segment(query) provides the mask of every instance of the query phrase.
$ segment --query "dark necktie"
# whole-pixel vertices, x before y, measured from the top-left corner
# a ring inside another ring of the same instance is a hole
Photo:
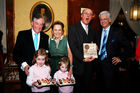
[[[104,60],[106,55],[106,48],[107,36],[107,32],[108,31],[104,30],[104,36],[102,45],[100,58],[102,60]]]
[[[36,33],[35,32],[34,43],[35,50],[37,50],[38,38],[38,34]]]

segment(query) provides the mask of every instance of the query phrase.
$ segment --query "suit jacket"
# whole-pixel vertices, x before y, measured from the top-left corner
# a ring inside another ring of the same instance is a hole
[[[96,72],[97,70],[96,74],[97,84],[100,84],[98,85],[100,86],[97,85],[97,91],[103,92],[108,93],[106,92],[110,93],[114,92],[114,88],[118,87],[118,89],[120,89],[118,84],[119,71],[118,67],[123,64],[124,61],[127,56],[129,56],[129,55],[131,48],[129,41],[127,40],[123,34],[123,31],[122,33],[121,29],[111,26],[110,29],[108,36],[107,42],[106,45],[107,58],[106,59],[102,61],[101,62],[100,57],[99,55],[98,61],[96,65]],[[97,42],[96,42],[99,48],[100,48],[100,44],[101,38],[102,30],[96,32],[96,38]],[[122,62],[116,65],[113,65],[112,63],[112,59],[113,57],[117,57],[121,58]]]
[[[19,66],[20,72],[22,72],[20,68],[22,63],[24,62],[28,62],[26,63],[31,66],[32,64],[33,57],[35,53],[34,43],[33,41],[31,28],[30,30],[20,31],[18,34],[16,42],[13,53],[13,59],[17,64]],[[40,39],[39,48],[43,48],[47,50],[48,50],[48,40],[49,36],[42,32],[40,32]]]
[[[120,60],[124,60],[126,57],[130,56],[130,52],[129,51],[131,50],[131,46],[129,41],[127,40],[125,36],[121,30],[121,29],[114,27],[111,26],[110,29],[108,36],[106,47],[107,54],[107,58],[112,61],[112,57],[119,57],[122,59]],[[97,42],[96,42],[99,48],[100,48],[100,44],[101,38],[102,30],[98,31],[96,33],[96,38]],[[124,50],[124,52],[122,52],[122,47]]]
[[[95,35],[93,30],[89,25],[88,28],[89,26],[88,31],[88,36],[86,33],[80,22],[76,24],[71,26],[68,31],[68,39],[69,45],[73,55],[73,60],[74,68],[73,66],[74,73],[81,75],[82,75],[85,69],[84,69],[85,67],[84,66],[86,65],[84,61],[83,63],[84,56],[83,55],[83,43],[89,43],[94,42],[94,36],[95,38],[94,34]],[[90,66],[89,69],[91,69]]]

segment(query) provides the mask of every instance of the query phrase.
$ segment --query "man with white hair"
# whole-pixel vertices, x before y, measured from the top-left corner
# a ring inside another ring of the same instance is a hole
[[[119,79],[118,74],[119,70],[118,68],[120,63],[124,62],[125,58],[127,57],[129,53],[127,52],[131,50],[130,45],[130,43],[123,34],[122,30],[119,28],[113,27],[111,24],[111,16],[109,12],[107,11],[101,11],[99,15],[100,24],[102,27],[102,29],[101,30],[96,32],[96,38],[97,42],[96,42],[99,48],[98,56],[99,54],[99,56],[97,64],[97,71],[96,75],[97,81],[97,88],[99,93],[115,93],[119,90],[119,86],[117,86],[118,81],[115,81]],[[124,49],[123,54],[122,52],[122,48]],[[119,91],[118,93],[120,93]]]
[[[33,16],[31,24],[32,24],[32,28],[28,30],[20,31],[18,34],[17,38],[13,52],[13,60],[15,61],[19,68],[19,76],[21,83],[21,93],[30,93],[31,91],[30,87],[26,84],[26,79],[29,74],[29,69],[32,64],[32,62],[34,55],[35,51],[36,51],[41,48],[48,50],[49,49],[48,46],[48,42],[49,36],[43,32],[42,33],[42,29],[44,25],[44,17],[42,15],[38,14],[37,14]]]

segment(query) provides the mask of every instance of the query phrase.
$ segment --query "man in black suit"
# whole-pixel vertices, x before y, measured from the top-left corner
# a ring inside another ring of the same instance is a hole
[[[19,76],[21,83],[22,93],[28,93],[30,92],[30,88],[26,85],[26,77],[29,73],[28,70],[32,64],[32,62],[35,51],[39,49],[39,48],[43,48],[47,50],[48,50],[48,40],[49,36],[47,35],[43,32],[42,33],[42,28],[44,25],[44,19],[42,15],[36,14],[38,15],[33,16],[32,23],[31,22],[32,26],[32,29],[27,30],[23,31],[20,31],[18,34],[16,43],[14,48],[13,55],[13,59],[17,64],[19,67]],[[37,41],[36,47],[35,49],[34,43],[35,38],[35,34],[37,34],[37,38],[36,42]]]
[[[91,80],[93,68],[92,61],[96,58],[90,57],[84,58],[83,51],[83,44],[85,43],[89,43],[94,42],[94,36],[95,38],[94,34],[95,35],[93,30],[89,25],[89,24],[92,19],[92,17],[93,13],[91,9],[85,8],[87,9],[84,9],[81,15],[81,21],[78,23],[71,26],[68,31],[68,39],[69,45],[73,55],[73,73],[76,80],[76,85],[74,87],[74,93],[90,93],[91,87],[90,89],[91,85],[90,87],[91,83]]]
[[[96,75],[97,81],[97,88],[99,93],[116,93],[119,89],[119,85],[117,86],[118,81],[116,81],[120,78],[118,76],[119,68],[118,68],[121,63],[124,62],[125,58],[127,57],[129,53],[127,52],[131,50],[129,41],[126,39],[121,30],[121,29],[111,26],[111,20],[110,13],[107,11],[102,11],[99,15],[100,23],[102,27],[102,30],[98,31],[97,32],[96,37],[97,42],[96,42],[99,48],[99,53],[98,51],[99,56],[97,64],[97,71]],[[122,54],[122,50],[124,50],[123,52]],[[120,93],[119,91],[118,93]]]

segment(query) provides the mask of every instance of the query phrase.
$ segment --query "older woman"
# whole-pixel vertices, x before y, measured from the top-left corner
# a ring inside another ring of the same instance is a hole
[[[69,76],[71,75],[72,71],[72,60],[73,60],[71,51],[68,44],[67,37],[63,37],[64,29],[64,24],[62,22],[58,21],[56,21],[52,26],[52,38],[50,38],[49,43],[49,48],[51,56],[52,63],[51,66],[51,70],[52,68],[51,73],[52,77],[57,70],[58,63],[60,58],[64,56],[68,56],[70,60],[70,65]]]

